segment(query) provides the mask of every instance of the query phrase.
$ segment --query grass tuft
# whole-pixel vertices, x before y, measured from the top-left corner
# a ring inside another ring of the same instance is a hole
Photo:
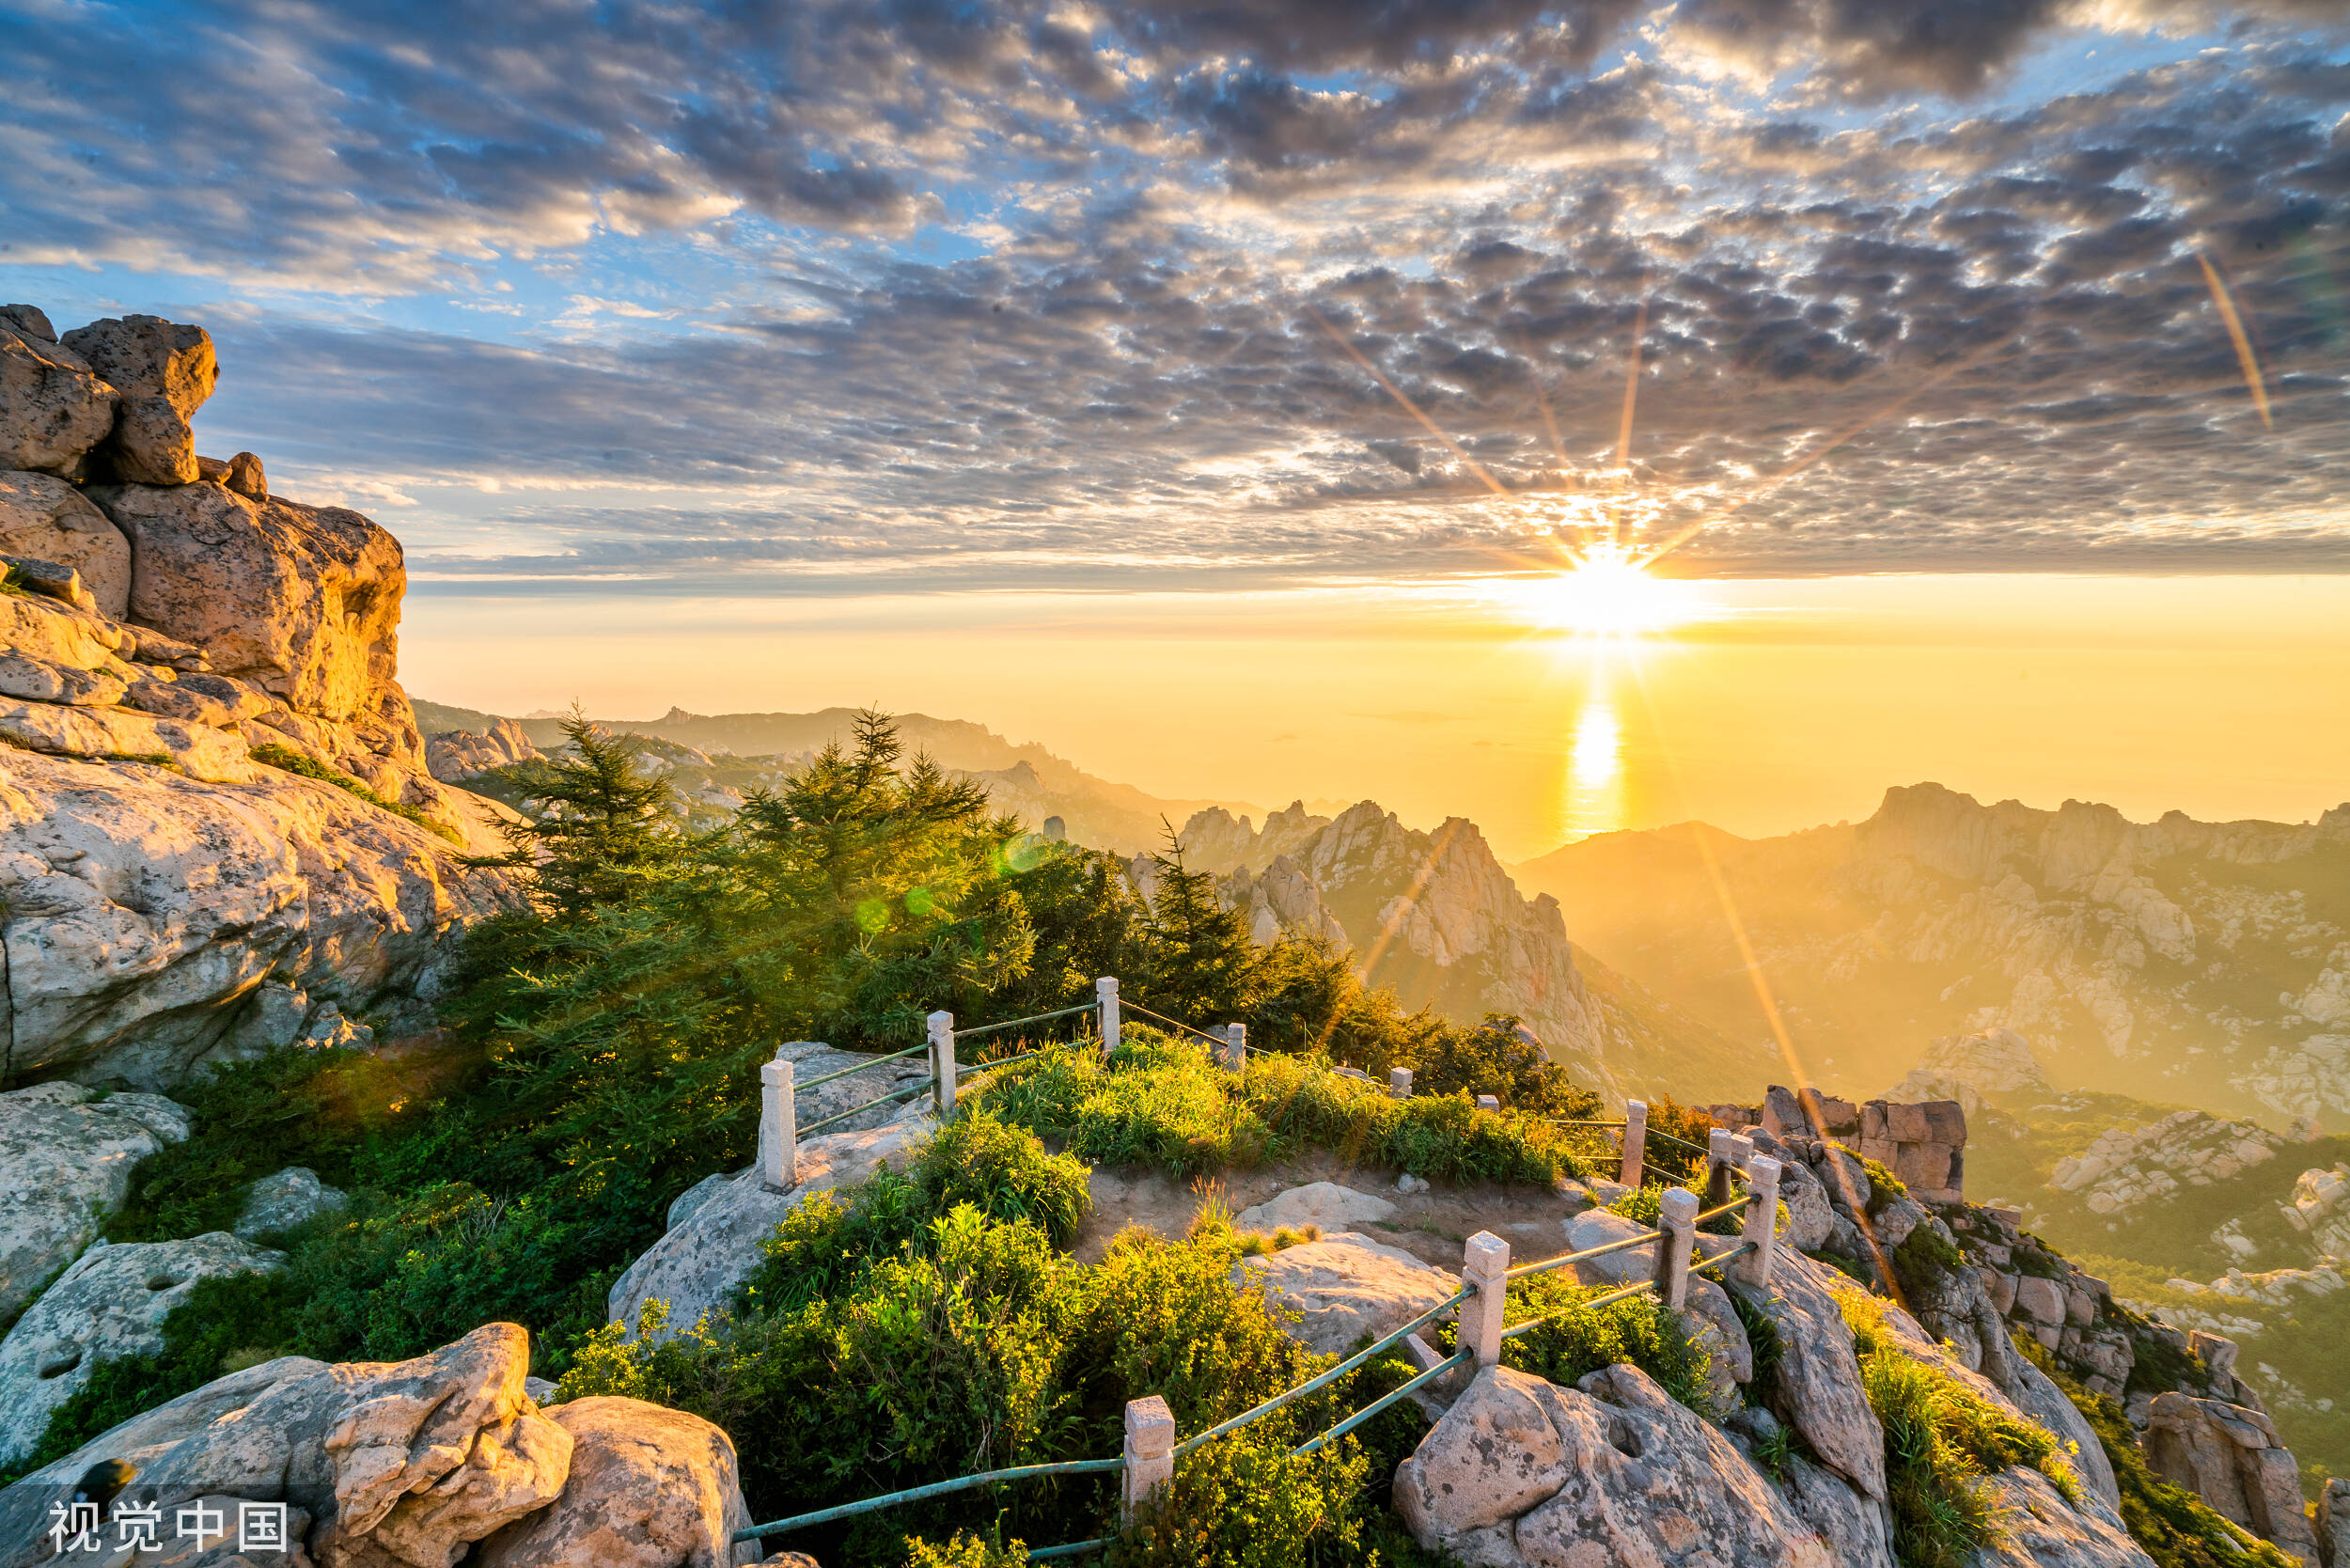
[[[316,761],[279,743],[270,742],[250,749],[250,758],[276,769],[332,785],[378,808],[402,818],[462,848],[464,841],[455,830],[432,820],[416,808],[384,798],[359,780]]]

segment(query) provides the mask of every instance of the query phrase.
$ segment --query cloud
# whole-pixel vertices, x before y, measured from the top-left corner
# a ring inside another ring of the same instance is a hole
[[[283,301],[211,314],[224,375],[198,435],[263,452],[278,483],[399,501],[420,579],[843,590],[875,584],[1214,585],[1509,570],[1615,516],[1699,571],[2342,569],[2349,453],[2342,289],[2350,279],[2350,80],[2338,39],[2286,4],[2234,8],[2226,50],[2187,39],[2146,68],[2038,97],[2010,89],[2039,52],[2117,29],[2211,25],[2183,7],[2009,0],[1688,0],[1658,23],[1618,4],[1141,5],[1096,14],[1024,2],[760,5],[461,8],[211,0],[190,8],[23,11],[0,146],[13,267],[107,263]],[[2257,334],[2276,416],[2263,427],[2196,257],[2212,257]],[[1628,478],[1615,452],[1636,323],[1642,370]],[[1324,334],[1324,320],[1444,433],[1434,436]]]

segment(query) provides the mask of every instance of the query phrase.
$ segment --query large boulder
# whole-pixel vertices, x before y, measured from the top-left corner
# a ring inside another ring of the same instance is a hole
[[[811,1195],[864,1180],[886,1164],[904,1165],[914,1147],[936,1125],[926,1115],[916,1114],[882,1128],[807,1138],[797,1143],[797,1184],[784,1193],[766,1188],[756,1167],[737,1173],[682,1215],[664,1236],[631,1263],[607,1293],[607,1319],[635,1332],[645,1304],[657,1299],[666,1304],[667,1313],[659,1339],[687,1330],[708,1314],[729,1311],[737,1292],[763,1260],[762,1247],[782,1221]]]
[[[290,978],[312,1009],[324,1002],[403,1017],[419,1012],[418,985],[437,972],[446,941],[461,924],[508,906],[519,894],[506,872],[466,868],[451,844],[336,787],[262,769],[250,782],[209,784],[155,767],[80,761],[0,750],[0,942],[5,944],[8,981],[5,1040],[16,1073],[70,1073],[85,1081],[168,1088],[198,1062],[291,1043],[239,1033],[244,1010],[260,1007],[265,978]]]
[[[48,560],[75,570],[94,599],[99,613],[118,619],[127,612],[131,580],[130,544],[119,529],[72,485],[53,475],[20,470],[0,472],[0,554]]]
[[[0,1324],[8,1324],[96,1237],[104,1215],[127,1196],[131,1172],[140,1160],[190,1136],[190,1119],[184,1108],[156,1095],[121,1093],[101,1101],[93,1091],[69,1083],[47,1083],[0,1094]]]
[[[556,1500],[568,1478],[572,1435],[540,1411],[525,1391],[529,1340],[520,1325],[492,1323],[431,1355],[398,1363],[346,1363],[306,1372],[286,1362],[266,1381],[239,1373],[241,1403],[197,1428],[189,1413],[140,1430],[144,1416],[91,1444],[75,1456],[123,1458],[135,1467],[134,1494],[171,1519],[177,1508],[203,1497],[286,1503],[306,1516],[306,1548],[319,1568],[452,1568],[472,1544]],[[71,1461],[43,1468],[0,1494],[0,1525],[45,1515],[47,1505],[72,1486]],[[46,1533],[28,1531],[0,1540],[0,1568],[30,1568],[54,1555]]]
[[[348,1205],[346,1194],[322,1183],[315,1171],[298,1167],[284,1169],[253,1184],[232,1230],[235,1236],[253,1241],[286,1234],[324,1215],[339,1212]]]
[[[750,1522],[740,1490],[735,1446],[724,1431],[695,1416],[631,1399],[592,1396],[556,1406],[545,1413],[573,1439],[569,1477],[556,1502],[483,1541],[471,1560],[474,1568],[728,1568],[737,1557],[731,1534]]]
[[[1668,1398],[1638,1369],[1619,1365],[1590,1375],[1572,1391],[1501,1366],[1483,1369],[1395,1473],[1393,1502],[1420,1544],[1494,1568],[1572,1565],[1575,1568],[1711,1568],[1723,1564],[1834,1568],[1817,1534],[1721,1433]]]
[[[199,478],[190,420],[215,387],[217,366],[212,341],[203,328],[144,314],[102,319],[63,335],[63,346],[78,354],[122,396],[114,429],[100,457],[114,478],[128,482],[165,485],[185,485]]]
[[[204,1279],[271,1271],[283,1263],[282,1255],[256,1247],[226,1232],[213,1232],[188,1240],[96,1247],[83,1253],[37,1300],[0,1341],[0,1466],[21,1460],[39,1443],[52,1412],[88,1384],[101,1363],[163,1350],[162,1322]]]
[[[1294,1312],[1297,1321],[1288,1325],[1291,1336],[1319,1354],[1339,1354],[1352,1349],[1363,1337],[1382,1338],[1456,1294],[1461,1281],[1454,1276],[1360,1233],[1340,1231],[1316,1241],[1242,1260],[1231,1270],[1235,1286],[1261,1285],[1277,1307]]]
[[[2196,1495],[2218,1513],[2313,1567],[2319,1560],[2318,1542],[2304,1509],[2296,1459],[2281,1443],[2273,1421],[2262,1411],[2172,1390],[2154,1397],[2143,1444],[2148,1465],[2158,1476]]]
[[[205,650],[215,671],[250,680],[300,713],[333,721],[353,720],[366,710],[371,692],[395,678],[398,623],[406,577],[398,540],[362,514],[340,508],[312,508],[274,498],[258,503],[217,483],[162,487],[135,484],[93,487],[90,494],[133,543],[132,619]]]
[[[0,322],[0,469],[41,471],[74,480],[88,473],[88,455],[112,431],[120,397],[83,357],[19,317]]]

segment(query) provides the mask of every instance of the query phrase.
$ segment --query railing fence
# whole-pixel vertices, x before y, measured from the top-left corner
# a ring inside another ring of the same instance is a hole
[[[1715,1128],[1704,1150],[1647,1128],[1648,1105],[1634,1100],[1624,1120],[1554,1122],[1621,1131],[1622,1182],[1637,1188],[1650,1170],[1645,1147],[1652,1137],[1705,1157],[1704,1202],[1689,1188],[1667,1184],[1656,1227],[1577,1252],[1512,1267],[1509,1242],[1481,1230],[1465,1243],[1461,1290],[1360,1352],[1230,1419],[1179,1441],[1175,1418],[1161,1395],[1128,1402],[1120,1457],[1022,1466],[938,1482],[746,1528],[733,1536],[744,1543],[972,1489],[1051,1477],[1119,1474],[1120,1528],[1171,1484],[1177,1460],[1209,1442],[1237,1432],[1337,1381],[1402,1344],[1422,1368],[1414,1377],[1292,1450],[1305,1455],[1337,1440],[1418,1390],[1462,1368],[1498,1365],[1505,1343],[1553,1322],[1557,1313],[1505,1326],[1510,1283],[1639,1247],[1656,1247],[1651,1278],[1576,1305],[1592,1309],[1648,1294],[1675,1310],[1685,1309],[1692,1275],[1718,1268],[1751,1285],[1768,1287],[1775,1262],[1779,1161],[1756,1152],[1751,1139]],[[1121,1043],[1120,1015],[1128,1011],[1211,1043],[1225,1067],[1240,1073],[1247,1062],[1245,1027],[1235,1022],[1217,1031],[1194,1027],[1121,998],[1114,976],[1096,980],[1094,1002],[959,1030],[948,1011],[927,1015],[927,1043],[809,1081],[807,1089],[916,1053],[928,1054],[928,1079],[795,1130],[793,1063],[780,1058],[762,1064],[759,1169],[767,1186],[784,1191],[795,1183],[797,1136],[927,1090],[940,1117],[952,1116],[958,1090],[957,1041],[1081,1014],[1095,1015],[1104,1061]],[[1700,1225],[1744,1211],[1739,1245],[1693,1263]],[[1418,1334],[1449,1314],[1454,1319],[1458,1350],[1441,1357]],[[1029,1560],[1051,1560],[1100,1550],[1110,1543],[1107,1537],[1031,1550]],[[1399,1066],[1387,1075],[1390,1097],[1412,1097],[1413,1071]],[[1047,1045],[970,1067],[974,1071],[1012,1064],[1066,1045]],[[1478,1109],[1499,1113],[1498,1097],[1482,1095]],[[1731,1196],[1732,1174],[1744,1178],[1746,1192]]]

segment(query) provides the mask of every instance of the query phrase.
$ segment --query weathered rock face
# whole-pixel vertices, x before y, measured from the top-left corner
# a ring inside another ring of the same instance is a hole
[[[198,478],[191,423],[194,413],[211,395],[218,379],[216,358],[210,336],[200,327],[144,315],[101,320],[62,335],[63,346],[80,354],[97,374],[122,395],[115,428],[97,459],[118,480],[181,486]]]
[[[0,554],[48,560],[73,569],[93,597],[99,614],[118,619],[126,613],[131,583],[130,545],[123,534],[72,485],[52,475],[23,471],[0,471]]]
[[[0,1342],[0,1466],[23,1458],[39,1442],[52,1412],[87,1384],[101,1363],[163,1350],[162,1320],[203,1279],[262,1272],[281,1266],[282,1255],[255,1247],[224,1231],[181,1241],[98,1247],[85,1252],[27,1310]]]
[[[594,1396],[556,1406],[545,1414],[573,1439],[569,1476],[555,1503],[482,1542],[472,1560],[480,1568],[728,1568],[734,1559],[731,1533],[750,1523],[740,1493],[735,1448],[724,1431],[698,1418],[635,1400]]]
[[[2045,1074],[2027,1038],[2012,1029],[1997,1027],[1970,1034],[1936,1037],[1919,1063],[1885,1098],[1891,1101],[1911,1103],[1944,1099],[1957,1101],[1970,1113],[1980,1105],[1982,1094],[2049,1087]]]
[[[761,1247],[780,1222],[812,1194],[865,1179],[885,1164],[902,1166],[911,1150],[935,1124],[918,1110],[897,1122],[869,1131],[806,1138],[797,1143],[797,1185],[782,1194],[767,1190],[754,1168],[735,1174],[672,1220],[672,1229],[631,1263],[607,1294],[607,1319],[634,1331],[645,1304],[656,1298],[668,1304],[668,1315],[659,1336],[665,1339],[692,1326],[707,1313],[730,1310],[734,1295],[762,1260]]]
[[[247,1011],[297,1030],[322,1003],[412,1015],[453,930],[499,908],[514,895],[502,874],[466,870],[445,841],[335,787],[274,772],[241,783],[207,784],[156,766],[90,762],[0,752],[0,893],[6,897],[8,1059],[16,1074],[70,1072],[89,1081],[167,1088],[202,1060],[244,1055],[300,1037],[261,1038],[244,1027]],[[260,989],[271,974],[291,977],[306,1000],[299,1019]]]
[[[2138,1127],[2107,1129],[2080,1154],[2057,1162],[2049,1183],[2060,1191],[2079,1194],[2092,1212],[2107,1215],[2176,1195],[2186,1187],[2208,1185],[2275,1157],[2285,1139],[2255,1122],[2215,1118],[2199,1111],[2180,1111]]]
[[[165,1087],[198,1062],[310,1039],[343,1044],[365,1034],[342,1011],[385,1013],[400,1032],[429,1021],[435,960],[457,929],[521,896],[506,873],[463,868],[456,855],[501,851],[497,807],[434,780],[395,665],[404,572],[399,541],[358,513],[271,498],[258,457],[197,461],[185,425],[217,377],[212,344],[201,329],[143,316],[96,321],[54,343],[39,311],[12,306],[0,324],[12,354],[0,386],[1,463],[0,551],[20,562],[0,603],[0,739],[12,747],[0,768],[1,1072]],[[87,472],[114,481],[81,491],[64,481]],[[299,776],[294,767],[324,771],[356,789]]]
[[[2153,1560],[2129,1537],[2110,1510],[2092,1508],[2076,1511],[2067,1505],[2048,1479],[2031,1471],[2009,1468],[1987,1482],[2007,1530],[2004,1541],[1970,1559],[1970,1568],[2153,1568]]]
[[[398,619],[406,581],[400,546],[388,533],[357,512],[270,499],[258,503],[219,484],[187,483],[174,486],[127,485],[92,487],[91,495],[131,541],[135,564],[130,602],[131,618],[205,650],[215,671],[251,681],[299,713],[339,723],[361,713],[370,690],[395,678]]]
[[[2318,1542],[2304,1513],[2297,1464],[2280,1440],[2273,1422],[2261,1411],[2171,1391],[2154,1397],[2144,1444],[2148,1463],[2157,1475],[2200,1497],[2217,1513],[2311,1565],[2318,1561]]]
[[[1292,1337],[1317,1353],[1329,1354],[1349,1350],[1363,1335],[1381,1338],[1454,1294],[1461,1286],[1456,1277],[1360,1233],[1341,1231],[1320,1240],[1242,1260],[1231,1272],[1235,1286],[1261,1285],[1277,1309],[1295,1313],[1298,1321],[1287,1326]]]
[[[0,1094],[0,1323],[10,1323],[44,1285],[75,1259],[97,1234],[102,1216],[127,1196],[131,1172],[139,1160],[190,1136],[189,1113],[168,1100],[147,1094],[117,1095],[96,1104],[94,1092],[72,1084],[50,1083]]]
[[[1731,1289],[1773,1319],[1781,1344],[1774,1414],[1805,1439],[1822,1462],[1873,1503],[1887,1498],[1883,1431],[1863,1392],[1852,1337],[1831,1293],[1838,1277],[1824,1265],[1781,1250],[1769,1290],[1733,1282]]]
[[[2324,1568],[2350,1568],[2350,1480],[2329,1478],[2316,1509],[2315,1527]]]
[[[125,1458],[137,1467],[137,1495],[161,1506],[167,1520],[178,1506],[208,1494],[287,1503],[307,1514],[306,1548],[319,1568],[450,1568],[471,1544],[556,1500],[568,1475],[573,1440],[524,1392],[528,1338],[518,1325],[492,1323],[430,1356],[396,1364],[349,1363],[302,1372],[298,1364],[265,1381],[242,1373],[244,1403],[191,1431],[193,1411],[158,1423],[151,1412],[85,1449]],[[0,1524],[44,1506],[73,1476],[52,1465],[0,1494]],[[43,1536],[8,1560],[12,1565],[49,1561],[52,1544]],[[137,1435],[154,1446],[133,1448]]]
[[[121,395],[95,372],[85,358],[43,332],[27,331],[22,326],[0,321],[0,469],[42,471],[73,480],[87,475],[89,452],[107,437],[114,425]]]
[[[1832,1560],[1815,1532],[1721,1433],[1671,1401],[1638,1369],[1620,1365],[1593,1374],[1571,1391],[1500,1366],[1482,1370],[1395,1475],[1394,1503],[1421,1544],[1482,1565],[1572,1565],[1575,1568],[1654,1568],[1739,1563],[1832,1568]]]

